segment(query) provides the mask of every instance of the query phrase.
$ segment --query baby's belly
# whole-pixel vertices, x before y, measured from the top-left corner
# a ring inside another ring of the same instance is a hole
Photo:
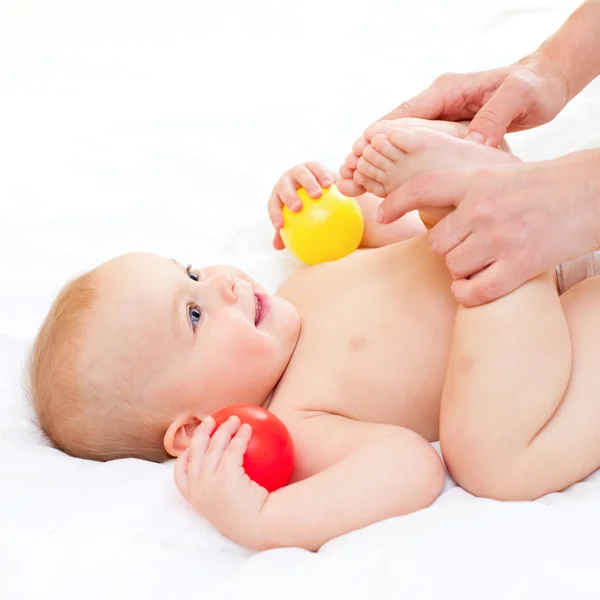
[[[431,441],[437,440],[440,402],[456,306],[449,290],[450,278],[441,260],[432,254],[424,238],[351,257],[347,260],[307,271],[282,289],[282,294],[298,307],[302,320],[302,334],[291,362],[274,396],[273,403],[279,409],[294,408],[335,413],[352,419],[401,425],[413,429]]]

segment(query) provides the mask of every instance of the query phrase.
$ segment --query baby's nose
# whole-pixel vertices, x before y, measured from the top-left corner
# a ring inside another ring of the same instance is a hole
[[[215,288],[226,301],[232,303],[236,301],[235,284],[235,279],[230,273],[219,273],[214,275],[210,278]]]

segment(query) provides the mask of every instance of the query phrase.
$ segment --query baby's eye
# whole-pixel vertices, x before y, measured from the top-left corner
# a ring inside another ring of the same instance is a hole
[[[199,277],[198,273],[194,272],[191,265],[186,266],[186,272],[189,278],[195,281],[199,281]]]
[[[198,306],[194,305],[189,305],[188,310],[189,318],[194,330],[200,321],[202,315],[202,311]]]

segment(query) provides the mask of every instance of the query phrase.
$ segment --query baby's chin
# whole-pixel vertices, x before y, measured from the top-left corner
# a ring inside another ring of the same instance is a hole
[[[297,341],[300,331],[300,316],[298,311],[295,306],[288,301],[278,296],[273,295],[269,295],[269,302],[268,313],[259,327],[264,329],[268,333],[293,344]]]

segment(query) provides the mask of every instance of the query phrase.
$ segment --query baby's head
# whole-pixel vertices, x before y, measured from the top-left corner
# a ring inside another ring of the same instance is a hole
[[[34,343],[29,374],[32,399],[42,428],[55,446],[74,456],[102,460],[132,456],[157,461],[178,455],[186,448],[199,421],[223,406],[239,403],[262,404],[276,385],[291,358],[301,327],[296,309],[283,299],[266,293],[256,282],[234,267],[217,266],[195,271],[169,259],[142,253],[120,256],[70,282],[58,295]]]

